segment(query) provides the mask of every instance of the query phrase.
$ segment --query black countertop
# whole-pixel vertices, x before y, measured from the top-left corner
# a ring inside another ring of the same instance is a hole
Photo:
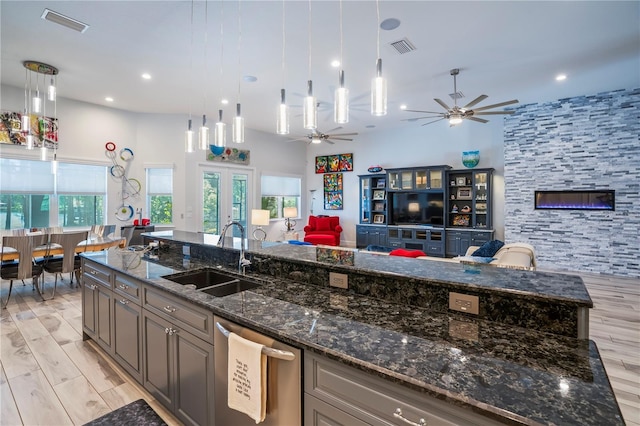
[[[321,354],[343,363],[450,403],[469,407],[482,414],[515,424],[615,425],[624,423],[594,342],[489,322],[450,312],[445,313],[389,302],[344,291],[279,279],[265,280],[260,288],[220,298],[185,288],[161,277],[188,269],[206,266],[194,260],[185,263],[182,258],[164,259],[161,264],[145,260],[139,254],[112,249],[105,252],[85,254],[87,258],[142,280],[210,310],[216,314],[295,346]],[[277,251],[288,249],[282,245],[260,244],[255,250]],[[207,234],[186,234],[203,237],[201,242],[187,239],[182,242],[206,245]],[[569,295],[588,304],[581,296]],[[303,257],[307,250],[297,250]]]

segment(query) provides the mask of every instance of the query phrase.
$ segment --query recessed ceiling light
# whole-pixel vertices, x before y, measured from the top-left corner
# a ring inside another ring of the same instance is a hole
[[[402,104],[401,106],[400,104],[400,109],[403,110],[407,109],[407,105],[406,104]]]
[[[562,81],[566,79],[567,78],[566,74],[558,74],[555,79],[557,80],[555,81]]]
[[[115,100],[111,97],[105,97],[105,101],[108,102],[112,102]]]
[[[338,60],[334,60],[331,62],[331,66],[335,68],[339,67],[340,65],[340,61]]]
[[[243,81],[248,82],[256,82],[258,78],[254,76],[250,75],[247,75],[243,76]]]
[[[387,31],[397,29],[400,25],[400,20],[399,20],[395,18],[390,18],[383,20],[380,25],[380,28]]]
[[[89,27],[89,25],[82,22],[46,8],[45,8],[41,17],[42,19],[50,21],[66,27],[79,32],[84,33]]]
[[[147,73],[143,73],[141,77],[146,80],[150,80],[151,79],[151,75]]]
[[[227,105],[229,103],[228,99],[222,99],[221,102],[223,105]]]

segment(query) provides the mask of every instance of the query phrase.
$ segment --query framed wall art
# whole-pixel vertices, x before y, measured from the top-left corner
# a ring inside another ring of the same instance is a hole
[[[318,174],[353,171],[353,153],[348,153],[346,154],[340,154],[315,157],[315,173]]]
[[[328,173],[323,176],[324,188],[324,210],[343,210],[343,173]]]

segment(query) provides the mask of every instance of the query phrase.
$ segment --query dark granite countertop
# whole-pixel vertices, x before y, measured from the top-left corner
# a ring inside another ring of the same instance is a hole
[[[194,268],[205,266],[193,260],[183,265],[182,258],[160,264],[145,260],[138,254],[112,249],[105,252],[85,254],[85,257],[142,280],[210,310],[214,313],[289,344],[327,356],[335,360],[453,404],[465,406],[491,417],[516,424],[581,425],[624,424],[595,344],[591,341],[538,332],[476,319],[461,314],[433,312],[426,309],[400,305],[339,290],[282,280],[265,280],[260,288],[220,298],[185,288],[161,277],[183,270],[183,266]],[[276,245],[260,245],[259,250],[279,251]]]

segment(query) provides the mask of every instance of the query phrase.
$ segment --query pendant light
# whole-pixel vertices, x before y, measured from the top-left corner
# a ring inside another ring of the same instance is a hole
[[[42,101],[40,97],[39,84],[39,75],[40,74],[36,73],[36,89],[35,94],[32,99],[32,112],[36,114],[40,114],[42,111]]]
[[[242,39],[241,14],[241,1],[238,0],[238,85],[237,102],[236,115],[233,119],[232,124],[232,141],[235,143],[244,143],[244,120],[241,114],[240,94],[241,94],[242,69],[241,64],[241,43]]]
[[[30,128],[30,120],[28,94],[29,84],[28,86],[29,76],[29,70],[25,63],[25,79],[24,102],[24,108],[23,113],[21,117],[21,132],[25,133],[29,132]]]
[[[339,73],[339,87],[335,90],[334,107],[334,122],[341,124],[348,123],[349,119],[349,91],[344,86],[344,73],[343,50],[343,27],[342,4],[342,0],[340,0],[340,62],[342,67],[343,67]]]
[[[285,14],[285,0],[283,0],[282,3],[282,84],[283,88],[281,90],[281,101],[278,107],[277,114],[276,133],[283,135],[289,134],[289,109],[286,103],[284,83],[285,79]]]
[[[219,111],[219,120],[216,124],[214,130],[214,145],[217,147],[222,147],[226,146],[226,124],[222,120],[223,111],[221,108]]]
[[[387,114],[387,85],[386,80],[382,76],[382,60],[380,57],[380,27],[379,4],[379,0],[376,0],[377,26],[377,50],[376,77],[372,80],[371,93],[371,114],[375,116],[383,116]]]
[[[307,95],[303,101],[303,128],[312,130],[317,128],[317,103],[316,99],[313,95],[311,75],[311,33],[312,35],[311,26],[311,0],[309,0],[309,18],[308,29],[309,33],[308,37],[309,41],[309,62],[308,66],[309,78],[307,88]]]
[[[222,102],[223,70],[224,46],[224,1],[220,1],[220,67],[219,72],[220,76],[218,84],[219,86],[219,97]],[[226,125],[223,121],[223,110],[220,108],[219,113],[218,121],[215,125],[214,132],[214,146],[218,147],[218,148],[226,146]]]
[[[204,56],[204,64],[203,69],[204,73],[203,84],[204,88],[203,93],[203,109],[204,113],[202,117],[202,125],[199,130],[199,143],[198,145],[200,150],[209,150],[209,129],[206,125],[206,118],[207,96],[206,82],[207,72],[207,52],[208,30],[208,1],[205,0],[205,23]]]
[[[199,149],[202,150],[208,150],[209,148],[209,129],[206,125],[206,116],[207,115],[203,114],[202,119],[202,125],[199,130]]]
[[[56,85],[54,82],[54,77],[52,76],[50,80],[50,85],[48,86],[47,95],[49,101],[54,102],[56,101]]]
[[[189,58],[190,62],[189,89],[190,93],[189,98],[189,110],[188,127],[185,133],[185,153],[192,153],[195,151],[194,138],[194,134],[192,128],[192,96],[194,91],[193,88],[193,28],[194,6],[194,0],[191,1],[190,20],[190,28],[191,30],[190,35]]]
[[[36,61],[28,60],[23,62],[25,70],[25,83],[24,110],[21,119],[21,131],[25,138],[25,144],[27,149],[32,150],[40,143],[41,152],[40,155],[42,160],[46,162],[47,156],[47,150],[46,143],[47,137],[55,150],[57,146],[57,127],[55,115],[57,111],[55,96],[53,98],[53,103],[54,117],[50,119],[46,116],[45,110],[49,98],[41,97],[40,92],[40,76],[41,74],[44,88],[47,77],[50,77],[53,84],[53,79],[58,73],[58,69],[50,65]],[[35,94],[32,98],[33,78],[35,73]],[[37,125],[34,129],[31,124],[32,118],[34,118]]]

